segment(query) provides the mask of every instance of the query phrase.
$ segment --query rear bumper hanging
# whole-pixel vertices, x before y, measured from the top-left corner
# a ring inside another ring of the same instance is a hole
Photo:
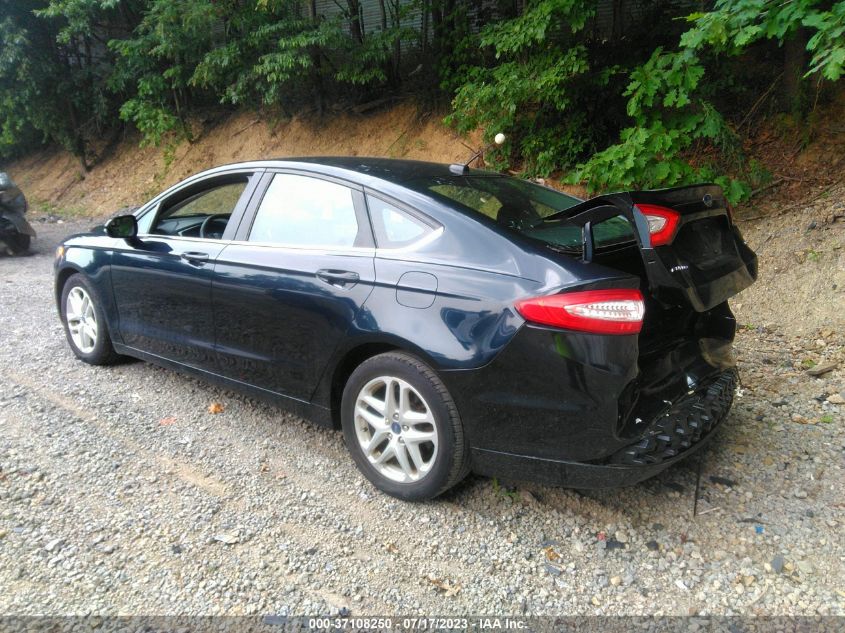
[[[670,410],[653,423],[644,437],[614,454],[602,463],[589,463],[541,458],[476,448],[472,449],[473,471],[481,475],[507,477],[516,480],[527,480],[550,485],[589,489],[630,486],[645,480],[694,454],[711,440],[730,410],[738,378],[737,371],[731,369],[720,373],[718,377],[700,390],[675,402]]]

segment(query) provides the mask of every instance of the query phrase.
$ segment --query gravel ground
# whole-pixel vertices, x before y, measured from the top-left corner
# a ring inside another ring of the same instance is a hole
[[[843,388],[843,333],[823,330],[800,341],[772,328],[742,329],[737,345],[744,385],[731,416],[700,464],[696,457],[634,488],[586,493],[531,485],[510,486],[474,476],[440,500],[414,506],[379,494],[356,471],[337,432],[320,429],[281,410],[138,361],[103,369],[76,362],[65,342],[52,299],[52,250],[63,235],[86,227],[72,224],[40,224],[35,256],[0,259],[0,573],[0,614],[502,614],[845,614]],[[806,366],[836,361],[839,367],[817,378],[806,374]],[[699,464],[701,472],[697,517],[693,513]],[[221,414],[207,411],[214,402],[224,405]]]

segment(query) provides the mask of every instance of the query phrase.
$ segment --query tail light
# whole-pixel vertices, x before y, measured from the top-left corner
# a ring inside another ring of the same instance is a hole
[[[518,312],[528,321],[543,325],[599,334],[635,334],[640,332],[644,314],[644,304],[642,294],[637,289],[607,289],[575,292],[537,297],[518,301],[515,306]]]
[[[669,208],[656,205],[646,204],[637,204],[637,208],[645,215],[648,225],[652,247],[668,244],[673,240],[677,231],[680,220],[680,214]]]

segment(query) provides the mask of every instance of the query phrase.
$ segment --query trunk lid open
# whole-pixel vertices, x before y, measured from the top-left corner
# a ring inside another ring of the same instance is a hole
[[[565,214],[569,220],[582,228],[584,261],[591,261],[602,255],[603,248],[596,248],[593,230],[596,225],[613,217],[624,216],[631,224],[637,248],[643,264],[645,279],[652,297],[665,307],[690,307],[697,312],[707,312],[754,283],[757,275],[757,257],[745,243],[730,217],[722,189],[717,185],[706,184],[651,191],[634,191],[595,197],[566,210]],[[679,225],[672,241],[666,245],[652,246],[647,219],[637,205],[663,206],[679,214]]]

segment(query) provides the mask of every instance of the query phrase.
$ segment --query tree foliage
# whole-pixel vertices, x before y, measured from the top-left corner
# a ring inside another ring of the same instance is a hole
[[[237,0],[151,0],[141,23],[130,38],[112,41],[111,46],[118,54],[118,63],[111,84],[117,89],[126,89],[134,83],[135,95],[122,105],[120,112],[122,118],[135,124],[144,135],[145,141],[157,144],[166,136],[176,132],[178,137],[191,137],[186,117],[193,108],[221,104],[241,106],[274,105],[287,112],[312,104],[322,111],[328,96],[344,87],[365,87],[389,83],[386,65],[395,41],[408,35],[407,28],[386,25],[375,33],[350,37],[348,11],[326,17],[317,14],[315,4],[288,0],[262,0],[256,3]]]
[[[807,107],[806,91],[840,80],[845,62],[845,0],[717,0],[709,11],[686,15],[673,0],[646,0],[634,13],[622,11],[626,2],[571,0],[340,0],[327,4],[312,0],[0,0],[0,158],[46,143],[56,143],[75,153],[86,168],[126,124],[139,129],[144,143],[167,144],[193,137],[195,119],[211,108],[269,108],[283,114],[327,111],[404,92],[452,106],[447,121],[463,134],[481,128],[487,141],[502,131],[509,141],[486,156],[489,165],[541,176],[562,172],[594,189],[672,185],[702,179],[721,181],[733,200],[748,194],[751,167],[743,161],[738,127],[749,107],[780,81],[778,107],[800,117]],[[596,8],[612,11],[612,24],[601,26]]]
[[[633,71],[625,95],[628,99],[626,111],[633,124],[621,130],[619,141],[593,156],[570,175],[570,181],[586,181],[593,190],[612,187],[667,186],[698,180],[715,180],[724,186],[731,200],[741,199],[750,193],[749,184],[740,178],[729,179],[716,165],[691,166],[687,153],[697,143],[706,143],[719,150],[722,157],[738,151],[737,137],[731,124],[714,102],[720,85],[708,78],[715,69],[723,68],[721,58],[745,55],[753,46],[770,41],[780,47],[796,38],[809,38],[804,48],[812,54],[803,74],[833,80],[840,78],[845,62],[845,2],[832,3],[815,0],[717,0],[712,11],[687,16],[690,28],[682,34],[678,47],[673,50],[656,49],[647,62]]]
[[[584,27],[592,12],[591,3],[581,0],[540,0],[514,19],[486,25],[478,38],[479,46],[492,50],[493,58],[489,63],[465,68],[463,80],[454,97],[453,112],[448,120],[464,133],[482,127],[488,143],[498,131],[507,131],[511,141],[502,151],[523,155],[529,172],[548,175],[561,159],[577,157],[589,144],[589,136],[580,133],[587,125],[582,112],[570,106],[588,89],[584,76],[590,68],[588,50],[574,38]],[[490,158],[500,167],[507,164],[506,156],[493,154]]]
[[[54,0],[53,4],[32,0],[0,0],[0,39],[3,43],[0,55],[0,155],[9,154],[29,146],[35,139],[58,144],[79,157],[83,167],[87,168],[90,157],[89,142],[113,127],[112,117],[120,96],[107,87],[111,61],[103,38],[91,29],[99,20],[112,21],[116,28],[123,23],[123,17],[117,14],[114,0]]]
[[[143,143],[158,144],[192,138],[191,117],[203,108],[275,106],[286,113],[309,107],[324,109],[331,98],[365,98],[371,91],[396,89],[401,53],[398,43],[417,36],[403,21],[416,2],[380,1],[384,15],[379,28],[354,33],[350,26],[359,10],[359,0],[347,0],[344,10],[328,17],[317,13],[315,1],[287,0],[0,0],[0,34],[5,45],[0,55],[0,157],[32,146],[39,132],[43,141],[58,143],[81,158],[85,163],[106,130],[115,131],[117,120],[133,124],[142,134]]]

